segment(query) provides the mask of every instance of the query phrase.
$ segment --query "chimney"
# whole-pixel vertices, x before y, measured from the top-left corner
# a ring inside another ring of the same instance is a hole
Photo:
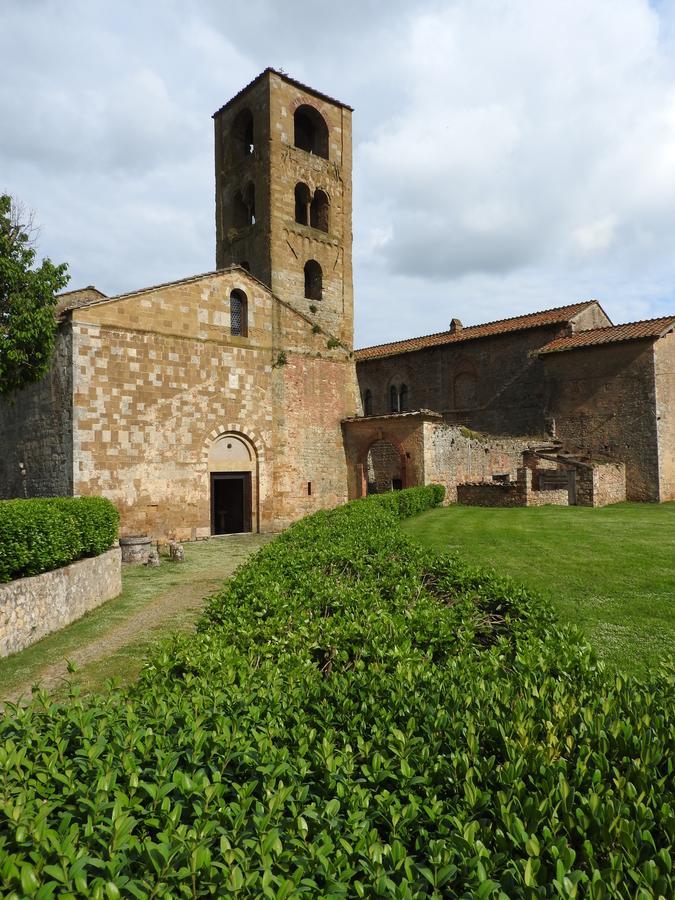
[[[461,330],[463,326],[461,320],[457,318],[452,318],[449,329],[450,333],[455,333]]]

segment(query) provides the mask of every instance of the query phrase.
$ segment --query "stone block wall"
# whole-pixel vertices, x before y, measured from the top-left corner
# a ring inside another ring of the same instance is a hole
[[[121,550],[116,547],[96,557],[80,560],[62,568],[35,576],[0,585],[0,657],[8,656],[25,648],[51,633],[78,619],[88,611],[117,596],[121,591]]]
[[[72,384],[73,380],[70,325],[62,324],[59,329],[50,371],[40,382],[28,386],[7,400],[0,399],[0,499],[64,496],[72,494],[73,485],[72,430]]]
[[[600,507],[626,501],[626,471],[623,463],[606,463],[604,464],[595,464],[591,467],[578,468],[576,474],[576,482],[577,506]]]
[[[654,347],[655,369],[656,415],[658,435],[659,471],[659,498],[660,502],[675,500],[675,333],[671,332],[655,342]]]
[[[548,505],[556,505],[565,506],[569,504],[568,488],[534,489],[533,484],[533,474],[530,467],[519,467],[516,481],[507,483],[482,482],[462,484],[457,486],[457,502],[466,505],[473,505],[491,507],[538,507]]]
[[[543,357],[551,385],[549,404],[550,416],[555,419],[556,432],[566,450],[626,463],[627,498],[631,500],[659,501],[659,451],[655,394],[654,353],[653,341],[631,341],[548,354]]]

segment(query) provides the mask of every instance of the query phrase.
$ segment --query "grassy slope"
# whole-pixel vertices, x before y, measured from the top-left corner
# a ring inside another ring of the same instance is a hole
[[[123,593],[63,629],[50,635],[23,651],[0,661],[0,701],[18,691],[27,694],[32,684],[43,681],[44,675],[67,660],[77,660],[77,673],[69,675],[63,666],[63,679],[78,684],[86,691],[103,689],[108,678],[116,678],[125,683],[135,679],[153,642],[173,631],[191,629],[208,595],[222,587],[222,583],[249,555],[270,539],[267,535],[233,535],[226,538],[185,545],[185,563],[177,564],[164,560],[159,568],[123,566]],[[123,635],[122,646],[103,647],[94,659],[86,659],[86,649],[93,644],[115,638],[130,620],[138,621],[140,615],[142,619],[133,634]]]
[[[675,647],[675,503],[657,505],[628,503],[599,509],[552,507],[525,509],[490,509],[456,506],[432,510],[402,524],[405,531],[425,545],[440,550],[455,550],[472,563],[491,566],[550,599],[562,619],[579,625],[605,661],[629,671],[644,671],[664,657],[672,658]]]

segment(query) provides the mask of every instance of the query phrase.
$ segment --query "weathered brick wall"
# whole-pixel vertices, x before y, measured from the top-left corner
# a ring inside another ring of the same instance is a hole
[[[72,369],[70,325],[60,325],[50,371],[40,382],[29,386],[14,395],[11,400],[0,400],[0,498],[65,496],[72,493],[73,479],[72,440]],[[25,464],[25,478],[21,476],[20,463]]]
[[[243,434],[255,452],[253,527],[265,530],[280,528],[311,510],[332,506],[346,499],[345,461],[339,421],[354,411],[354,370],[344,349],[327,349],[325,335],[314,334],[310,323],[274,300],[266,289],[238,269],[166,286],[73,311],[75,382],[75,492],[108,496],[121,509],[123,534],[144,533],[187,540],[210,533],[210,494],[208,452],[215,435],[230,431]],[[232,289],[243,290],[248,299],[249,337],[230,335],[229,298]]]
[[[546,355],[543,359],[548,372],[551,391],[548,405],[551,416],[555,418],[556,431],[566,450],[583,452],[626,464],[627,498],[633,500],[659,500],[659,459],[655,403],[654,354],[652,341],[631,341]]]
[[[659,497],[661,501],[675,500],[675,333],[670,333],[654,343],[655,365],[656,409],[659,451]]]
[[[465,424],[476,430],[500,435],[545,434],[547,425],[545,409],[549,391],[546,368],[533,352],[561,333],[561,328],[541,327],[519,332],[420,350],[391,357],[357,362],[357,374],[361,396],[369,389],[373,399],[373,415],[389,413],[389,390],[391,385],[408,385],[408,409],[426,408],[443,413],[447,421],[453,424]],[[462,378],[470,377],[475,380],[475,404],[468,408],[461,408],[469,394],[462,386]]]
[[[402,481],[402,467],[400,454],[392,444],[383,440],[379,440],[372,445],[368,453],[367,462],[368,469],[367,479],[369,490],[376,493],[381,493],[391,490],[394,486],[394,480]]]
[[[473,433],[464,427],[439,423],[428,423],[425,427],[425,471],[426,483],[439,483],[445,485],[447,501],[452,502],[456,499],[457,484],[490,481],[493,475],[507,475],[515,482],[518,468],[522,465],[522,455],[533,439],[524,438],[494,437],[488,435]]]

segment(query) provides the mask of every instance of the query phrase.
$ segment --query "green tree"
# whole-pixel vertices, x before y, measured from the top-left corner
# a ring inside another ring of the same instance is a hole
[[[0,396],[7,396],[25,385],[40,379],[47,371],[54,346],[57,324],[55,315],[56,295],[69,281],[66,264],[55,265],[48,259],[43,259],[40,265],[36,267],[35,230],[31,217],[6,194],[0,196]]]

